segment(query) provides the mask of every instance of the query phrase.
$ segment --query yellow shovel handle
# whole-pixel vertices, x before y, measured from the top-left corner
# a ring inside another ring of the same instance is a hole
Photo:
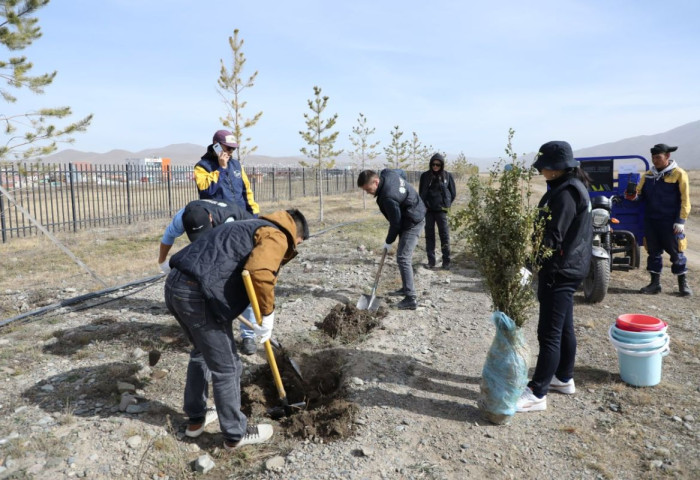
[[[268,362],[271,368],[275,385],[278,391],[279,398],[286,401],[286,394],[276,362],[270,341],[266,340],[264,345]],[[253,310],[258,325],[262,325],[262,317],[254,288],[252,282],[249,271],[243,269],[242,276],[243,280],[249,300]]]

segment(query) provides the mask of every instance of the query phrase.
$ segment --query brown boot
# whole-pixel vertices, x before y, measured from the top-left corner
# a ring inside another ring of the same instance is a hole
[[[678,275],[678,280],[679,292],[680,296],[692,296],[692,291],[689,286],[687,281],[686,274],[680,274],[682,275]]]

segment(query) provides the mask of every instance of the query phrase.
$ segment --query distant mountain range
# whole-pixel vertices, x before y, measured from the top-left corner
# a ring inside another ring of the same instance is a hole
[[[641,155],[650,160],[649,148],[655,144],[662,143],[679,146],[679,150],[672,155],[684,169],[700,169],[700,120],[692,122],[662,133],[632,137],[613,142],[576,150],[575,156],[634,155]],[[135,152],[123,150],[114,150],[104,153],[84,152],[72,149],[65,150],[45,157],[43,162],[50,163],[88,162],[94,164],[124,164],[129,158],[160,157],[168,157],[174,165],[194,165],[206,150],[206,146],[187,143],[181,143],[158,148],[151,148]],[[301,156],[274,157],[261,155],[250,155],[245,160],[246,165],[255,166],[279,166],[288,167],[299,166],[300,161],[309,159]],[[467,160],[483,169],[489,168],[498,158],[473,158],[468,156]],[[336,162],[337,167],[356,166],[348,155],[341,155]],[[383,159],[379,158],[375,160],[375,166],[383,165]],[[456,158],[456,154],[448,156],[448,160]]]

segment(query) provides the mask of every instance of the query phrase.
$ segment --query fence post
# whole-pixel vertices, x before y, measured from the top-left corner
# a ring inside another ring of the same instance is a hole
[[[3,199],[3,195],[1,193],[0,195],[0,227],[2,234],[2,243],[6,243],[7,239],[6,238],[6,230],[5,211]],[[9,183],[8,181],[8,185],[9,187]]]
[[[167,180],[167,187],[168,205],[169,217],[173,217],[172,208],[172,198],[171,175],[171,166],[167,164],[166,168]]]
[[[302,196],[305,197],[306,197],[306,192],[305,173],[305,167],[302,167]]]
[[[131,197],[129,177],[130,177],[130,166],[127,162],[126,166],[126,182],[127,204],[127,220],[128,224],[131,224]]]
[[[70,186],[71,200],[71,209],[73,221],[73,231],[77,232],[76,204],[75,197],[74,174],[74,166],[71,162],[68,165],[68,173]]]
[[[292,200],[292,171],[291,167],[288,167],[288,176],[289,196],[289,200]]]
[[[272,201],[276,201],[276,185],[275,178],[276,176],[275,171],[276,173],[275,167],[272,167]]]

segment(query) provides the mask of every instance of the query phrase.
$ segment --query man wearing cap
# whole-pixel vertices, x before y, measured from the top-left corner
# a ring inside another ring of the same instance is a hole
[[[254,195],[248,178],[240,162],[233,157],[233,152],[238,146],[232,133],[225,130],[218,130],[213,137],[213,143],[209,145],[205,154],[193,169],[200,199],[211,199],[232,201],[256,217],[259,213],[259,206],[254,200]],[[216,151],[221,146],[220,153]]]
[[[229,201],[208,199],[206,200],[196,200],[189,203],[175,214],[171,222],[167,227],[161,240],[158,261],[161,270],[167,274],[171,271],[167,256],[176,238],[186,233],[191,243],[210,230],[225,223],[255,218],[251,214],[233,202]],[[241,352],[245,355],[252,355],[258,350],[254,340],[254,332],[241,323],[240,327],[241,339]],[[255,322],[254,313],[250,306],[244,311],[243,316],[251,322]]]
[[[644,243],[648,254],[647,268],[651,276],[651,283],[639,291],[646,294],[656,294],[661,291],[660,278],[663,264],[662,255],[665,250],[669,254],[672,263],[671,272],[678,277],[679,295],[691,297],[692,293],[687,281],[686,257],[683,253],[686,247],[685,224],[691,210],[688,174],[669,157],[679,147],[656,143],[651,149],[653,166],[643,176],[634,192],[625,194],[625,198],[632,201],[641,199],[646,202],[644,225],[645,238]]]
[[[299,210],[281,210],[256,219],[226,223],[212,230],[174,255],[169,262],[172,268],[165,282],[165,304],[176,319],[192,344],[186,376],[183,409],[190,419],[184,435],[193,438],[200,436],[205,430],[209,382],[211,384],[225,450],[233,450],[246,445],[268,441],[274,430],[270,424],[250,425],[241,410],[240,379],[242,368],[233,337],[232,322],[248,307],[249,299],[241,276],[244,269],[249,272],[263,318],[262,325],[254,324],[256,335],[261,343],[271,338],[275,313],[275,288],[281,267],[297,256],[297,246],[309,237],[308,224]]]

